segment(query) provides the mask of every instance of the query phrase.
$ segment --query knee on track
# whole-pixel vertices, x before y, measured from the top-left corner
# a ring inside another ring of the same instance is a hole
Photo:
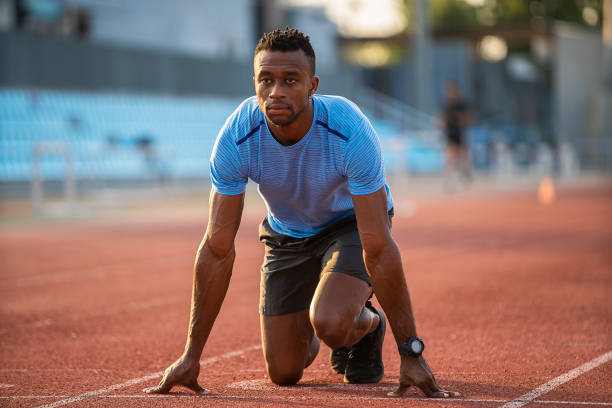
[[[291,365],[286,362],[272,362],[268,361],[267,364],[267,372],[270,379],[274,384],[281,386],[287,386],[294,385],[302,378],[303,372],[303,367]]]

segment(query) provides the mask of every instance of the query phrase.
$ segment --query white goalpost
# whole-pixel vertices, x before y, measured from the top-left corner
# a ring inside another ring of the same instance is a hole
[[[77,191],[74,170],[74,164],[72,151],[69,145],[63,142],[41,142],[34,145],[32,152],[32,160],[31,167],[32,171],[31,196],[32,209],[36,215],[42,215],[44,212],[44,193],[43,184],[44,180],[41,171],[41,157],[45,155],[59,155],[64,159],[65,169],[63,179],[65,209],[67,213],[71,213],[75,210],[76,195]]]

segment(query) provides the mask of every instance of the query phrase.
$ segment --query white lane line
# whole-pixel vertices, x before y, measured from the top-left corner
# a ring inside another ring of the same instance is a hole
[[[313,385],[306,383],[292,387],[284,387],[280,388],[272,383],[267,379],[257,379],[234,382],[225,387],[230,388],[239,389],[243,390],[272,392],[289,391],[300,389],[304,391],[317,390],[331,391],[335,390],[350,391],[362,391],[365,389],[359,385],[349,384],[333,384]],[[368,392],[376,392],[387,393],[394,390],[397,387],[391,386],[371,386],[366,387]]]
[[[53,408],[62,406],[86,399],[99,396],[119,389],[124,388],[150,380],[161,377],[164,372],[157,372],[145,376],[129,380],[119,384],[115,384],[107,387],[73,396],[48,404],[37,407],[38,408]],[[221,360],[232,358],[246,353],[250,351],[260,349],[261,345],[255,345],[243,349],[231,352],[218,356],[211,357],[200,361],[200,365],[203,366],[211,364]]]
[[[178,266],[182,262],[192,262],[191,258],[180,255],[171,255],[152,258],[132,260],[125,262],[121,262],[92,267],[78,267],[55,273],[0,278],[0,290],[7,290],[22,289],[44,285],[104,278],[110,275],[142,272],[144,265],[153,265],[160,270],[166,267]]]
[[[117,306],[91,313],[79,315],[77,314],[73,315],[69,318],[65,318],[61,323],[66,323],[66,321],[72,321],[72,322],[84,319],[89,319],[95,317],[103,317],[118,313],[132,312],[151,308],[165,306],[186,301],[185,300],[185,296],[177,296],[168,298],[149,300],[124,304],[120,304]],[[8,325],[0,329],[0,335],[14,330],[29,330],[43,328],[53,325],[53,320],[49,319],[42,320],[10,326]]]
[[[51,326],[53,320],[49,319],[43,319],[45,320],[36,321],[28,323],[17,324],[12,326],[8,325],[0,329],[0,334],[6,333],[16,329],[23,329],[27,330],[43,328]]]
[[[518,408],[535,401],[534,400],[540,396],[547,393],[560,386],[595,368],[612,360],[612,350],[586,363],[559,376],[527,393],[519,397],[500,406],[499,408]]]
[[[185,394],[146,394],[122,394],[98,395],[91,398],[104,399],[165,399],[169,398],[194,399],[200,398],[205,399],[234,400],[241,400],[256,401],[260,399],[286,401],[316,400],[317,401],[329,401],[330,397],[316,396],[291,396],[269,395],[253,396],[219,395],[209,394],[205,395]],[[463,398],[439,399],[412,397],[405,397],[399,398],[387,397],[365,396],[361,393],[354,396],[332,396],[333,400],[348,400],[371,401],[375,400],[394,401],[418,401],[443,404],[447,404],[451,402],[467,403],[466,402],[487,404],[492,403],[504,402],[504,400],[496,399],[477,399]],[[531,404],[548,404],[580,406],[612,406],[611,402],[564,401],[551,400],[530,401]],[[31,400],[70,397],[66,395],[15,395],[11,396],[0,396],[0,400]]]

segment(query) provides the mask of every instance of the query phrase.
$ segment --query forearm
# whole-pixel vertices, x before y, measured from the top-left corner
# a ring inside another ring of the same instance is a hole
[[[374,291],[378,300],[386,314],[397,343],[402,344],[410,337],[416,335],[416,328],[409,294],[403,271],[399,248],[390,233],[390,220],[388,214],[386,189],[382,188],[374,193],[366,195],[354,195],[353,198],[361,242],[364,250],[364,258],[367,270],[371,278]]]
[[[403,343],[410,337],[416,335],[416,327],[409,293],[404,275],[399,249],[393,239],[389,238],[388,242],[382,246],[382,250],[374,254],[369,254],[364,251],[364,257],[367,269],[372,281],[374,292],[387,317],[398,345]]]
[[[189,330],[185,350],[185,354],[191,357],[199,359],[226,294],[229,285],[235,254],[234,246],[226,254],[216,255],[204,241],[198,251],[194,268],[194,275]]]

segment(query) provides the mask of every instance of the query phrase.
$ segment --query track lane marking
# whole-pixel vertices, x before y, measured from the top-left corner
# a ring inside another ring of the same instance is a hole
[[[612,349],[602,355],[582,365],[563,374],[519,397],[500,406],[499,408],[518,408],[530,403],[535,402],[534,400],[540,396],[547,393],[560,386],[595,368],[612,360]]]
[[[124,388],[163,376],[163,371],[160,371],[137,378],[96,390],[76,395],[48,404],[37,407],[38,408],[54,408],[62,406],[86,399],[99,396],[119,389]],[[201,366],[209,365],[222,360],[232,358],[254,350],[261,349],[261,345],[254,345],[240,350],[234,351],[218,356],[214,356],[200,361]]]
[[[132,273],[140,273],[145,265],[153,265],[157,268],[177,266],[182,263],[191,262],[190,258],[180,255],[165,255],[159,257],[117,262],[98,266],[90,266],[73,267],[54,273],[48,273],[22,276],[0,277],[0,291],[8,291],[18,289],[27,289],[33,287],[69,282],[94,280],[105,278],[110,275]]]
[[[386,393],[394,390],[396,387],[390,385],[386,386],[376,385],[363,388],[358,385],[348,384],[315,384],[303,383],[296,386],[306,391],[316,391],[320,390],[327,391],[340,390],[344,391],[353,389],[363,391],[364,389],[368,391]],[[291,391],[293,387],[284,387],[280,388],[272,383],[266,378],[239,381],[226,385],[226,388],[230,388],[244,390],[269,392],[280,391]]]
[[[329,401],[330,397],[312,396],[289,396],[269,395],[253,396],[219,395],[209,394],[205,395],[185,394],[113,394],[109,395],[100,395],[93,397],[100,399],[147,399],[154,398],[159,399],[170,398],[195,399],[200,398],[226,400],[245,400],[256,401],[262,399],[270,399],[282,401],[286,401],[290,400],[297,401],[308,400]],[[496,399],[475,399],[465,398],[437,399],[420,397],[403,397],[399,398],[389,397],[368,397],[361,394],[353,396],[334,396],[332,400],[352,400],[367,401],[371,400],[375,401],[379,400],[390,401],[418,401],[434,403],[447,404],[450,402],[490,403],[504,402],[504,400]],[[528,402],[534,404],[553,404],[568,405],[599,406],[612,406],[612,402],[567,401],[557,400],[538,400]],[[71,397],[67,395],[16,395],[12,396],[0,396],[0,400],[25,400],[48,399],[62,397]]]
[[[159,300],[149,300],[124,304],[107,309],[88,314],[75,314],[68,318],[63,318],[63,324],[67,321],[74,322],[84,319],[90,319],[96,317],[103,317],[112,315],[118,313],[133,312],[151,308],[181,303],[186,300],[184,296],[176,296],[174,297],[166,298]],[[42,320],[19,324],[12,325],[6,325],[0,329],[0,335],[14,330],[23,330],[42,329],[54,325],[54,320],[48,318]]]

